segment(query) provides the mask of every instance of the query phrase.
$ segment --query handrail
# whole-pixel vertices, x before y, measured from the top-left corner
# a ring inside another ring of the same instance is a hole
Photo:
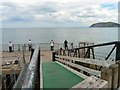
[[[78,49],[89,48],[96,47],[105,46],[109,45],[120,44],[120,41],[113,41],[115,42],[111,42],[99,44],[87,46],[78,48],[75,49]]]
[[[13,88],[13,90],[17,88],[19,88],[23,90],[27,88],[30,89],[36,88],[37,87],[39,90],[40,86],[40,48],[36,48],[33,53],[32,57],[29,64],[25,66],[24,67],[19,76],[16,83],[15,84]],[[36,81],[37,81],[37,85],[36,86]]]
[[[68,51],[68,54],[72,52],[70,51],[74,51],[74,55],[78,53],[77,52],[79,53],[80,51],[79,50],[83,49],[87,49],[86,54],[85,52],[84,58],[87,58],[85,57],[90,58],[90,50],[92,50],[93,59],[95,59],[94,48],[96,47],[100,47],[105,46],[114,45],[112,49],[106,57],[105,60],[109,59],[109,58],[115,49],[116,47],[116,55],[115,60],[117,60],[115,61],[120,60],[120,41],[114,41],[112,42],[104,43],[100,44],[92,45],[82,47],[76,48],[65,50],[60,50],[56,51],[56,53],[61,52],[59,53],[63,52],[65,55],[65,51]],[[80,53],[79,56],[80,58]]]
[[[26,73],[25,73],[28,65],[25,65],[20,74],[13,88],[13,90],[15,90],[17,88],[21,88],[23,82],[25,77],[23,76],[26,76]]]
[[[37,72],[37,66],[39,61],[39,57],[38,59],[40,53],[39,50],[40,49],[35,49],[35,50],[32,57],[31,61],[28,67],[27,71],[24,82],[23,81],[22,90],[24,90],[26,88],[34,88],[35,84],[35,80]]]

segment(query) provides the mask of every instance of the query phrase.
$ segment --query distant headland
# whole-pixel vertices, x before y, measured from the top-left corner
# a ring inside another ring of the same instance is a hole
[[[120,24],[119,23],[109,22],[102,22],[98,23],[95,23],[90,26],[91,27],[120,27]]]

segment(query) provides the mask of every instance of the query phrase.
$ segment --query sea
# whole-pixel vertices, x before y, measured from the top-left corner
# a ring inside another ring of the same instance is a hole
[[[7,44],[10,41],[14,43],[19,44],[28,43],[28,40],[31,39],[33,43],[48,43],[51,41],[49,40],[54,40],[54,42],[59,43],[63,43],[64,40],[68,40],[68,42],[78,43],[82,41],[88,42],[92,42],[97,44],[100,43],[109,42],[118,40],[118,28],[3,28],[2,31],[2,42],[3,44]]]
[[[118,39],[118,28],[91,28],[87,27],[85,28],[3,28],[2,31],[2,40],[3,48],[1,49],[4,49],[4,45],[7,45],[10,40],[13,44],[21,44],[28,43],[28,40],[31,39],[32,41],[32,43],[48,43],[51,41],[49,40],[54,40],[55,43],[59,43],[63,44],[64,40],[66,40],[70,43],[73,43],[76,48],[80,42],[88,42],[96,44],[103,43],[111,42],[113,41],[117,41]],[[104,52],[107,56],[108,52],[105,51],[110,51],[110,47],[107,49],[99,49],[103,52],[100,53],[104,54]]]

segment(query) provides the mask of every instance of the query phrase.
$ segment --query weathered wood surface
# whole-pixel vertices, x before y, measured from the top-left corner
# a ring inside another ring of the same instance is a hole
[[[74,67],[86,72],[91,73],[89,74],[95,75],[100,77],[101,76],[101,72],[96,70],[91,69],[80,65],[75,64],[70,62],[64,61],[60,59],[55,59],[58,61],[66,64],[67,65],[73,66]]]
[[[18,65],[14,65],[6,68],[2,68],[1,67],[0,72],[2,72],[2,75],[7,74],[14,74],[12,73],[17,74],[21,73],[20,72],[20,68],[21,69]]]
[[[35,49],[31,60],[29,65],[28,66],[26,74],[25,79],[22,85],[22,90],[26,89],[24,88],[30,88],[28,89],[33,88],[34,88],[36,76],[38,75],[35,75],[39,72],[37,71],[38,65],[38,61],[41,59],[38,58],[40,53],[39,52],[39,48],[38,48],[36,49]]]
[[[23,60],[23,52],[21,51],[16,51],[12,52],[11,53],[9,52],[2,52],[0,57],[2,60],[1,64],[3,65],[7,63],[11,63],[15,61],[16,60],[18,60],[21,64],[22,66]],[[26,51],[24,52],[25,58],[25,62],[28,63],[29,63],[30,57],[31,52],[30,51]]]
[[[101,69],[101,79],[103,79],[107,81],[108,81],[108,88],[111,88],[112,86],[112,70],[108,68],[104,67]]]
[[[65,59],[71,60],[75,62],[75,61],[84,63],[96,65],[105,67],[109,67],[110,65],[115,63],[116,62],[112,61],[107,60],[109,61],[103,60],[93,59],[83,58],[79,58],[66,56],[55,55],[55,56],[60,58]]]
[[[112,71],[112,88],[117,88],[118,84],[118,65],[116,64],[112,64],[110,67],[110,68]],[[120,77],[119,76],[119,78],[120,78]]]
[[[84,88],[89,88],[93,89],[94,88],[96,90],[98,87],[98,89],[103,88],[108,88],[108,84],[107,81],[101,79],[93,76],[89,77],[83,81],[78,84],[74,86],[69,90],[73,90],[72,89],[74,90],[76,88],[80,89],[81,87],[81,89]]]

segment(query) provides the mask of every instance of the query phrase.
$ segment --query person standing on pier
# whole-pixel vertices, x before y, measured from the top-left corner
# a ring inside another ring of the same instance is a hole
[[[54,41],[52,40],[50,41],[51,51],[55,50],[54,49]]]
[[[32,48],[32,43],[30,38],[29,41],[29,45],[28,43],[29,49],[30,52]]]
[[[68,50],[68,41],[66,39],[64,42],[64,46],[65,50]]]
[[[12,52],[12,49],[13,45],[11,41],[9,43],[9,52]]]

